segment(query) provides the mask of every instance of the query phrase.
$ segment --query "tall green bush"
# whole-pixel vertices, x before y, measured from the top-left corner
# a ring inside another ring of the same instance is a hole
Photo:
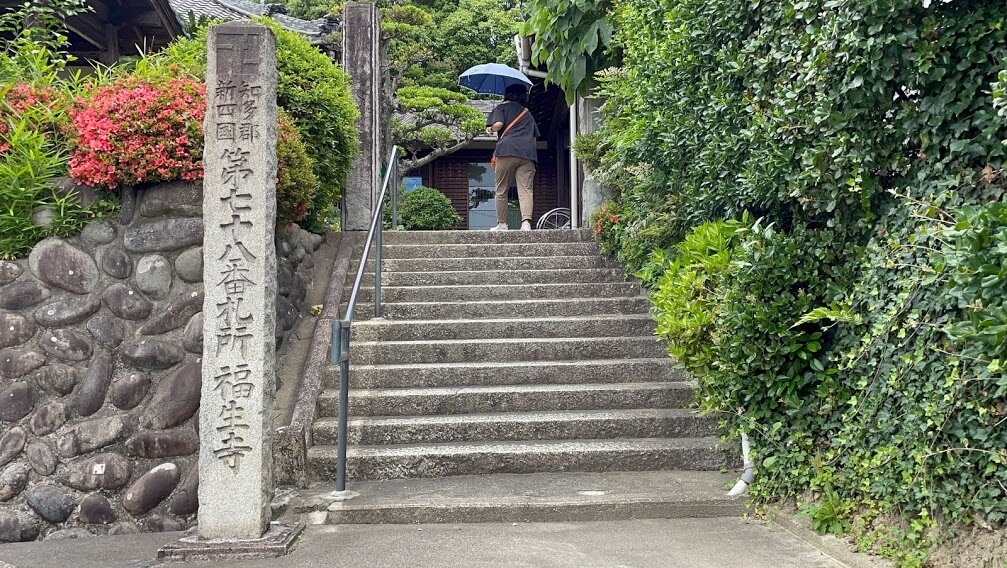
[[[303,221],[304,228],[317,232],[324,231],[335,214],[336,207],[341,198],[353,162],[359,151],[359,139],[356,124],[359,114],[350,92],[348,76],[332,59],[310,44],[304,36],[282,28],[277,22],[263,18],[259,21],[276,32],[277,45],[278,85],[278,103],[292,118],[307,151],[314,164],[314,172],[319,183],[308,217]]]
[[[975,521],[1003,523],[1007,514],[1004,393],[1001,389],[1001,275],[999,203],[1005,193],[1006,77],[1000,73],[1007,56],[1007,10],[1002,2],[832,1],[766,3],[735,0],[625,0],[610,13],[623,66],[597,74],[604,96],[602,132],[578,148],[589,157],[596,177],[616,195],[607,212],[616,218],[599,233],[604,247],[646,278],[657,299],[692,289],[686,273],[663,270],[676,260],[686,266],[696,258],[676,245],[708,221],[739,218],[747,211],[763,220],[758,230],[742,233],[702,310],[712,318],[695,327],[672,305],[666,306],[664,327],[687,367],[693,357],[704,405],[722,416],[725,435],[748,431],[755,447],[759,477],[752,489],[758,499],[823,500],[807,509],[821,530],[839,530],[848,523],[863,546],[897,559],[902,566],[919,566],[945,530]],[[688,335],[710,326],[705,345]],[[667,258],[654,268],[655,249]]]
[[[352,164],[360,149],[356,121],[359,114],[350,92],[348,76],[331,58],[321,52],[300,34],[287,30],[271,19],[263,18],[258,21],[276,33],[278,81],[277,92],[278,105],[284,109],[293,121],[303,143],[319,185],[314,194],[307,216],[300,222],[306,229],[317,232],[325,231],[341,197]],[[200,80],[205,77],[206,57],[206,27],[192,38],[177,40],[162,52],[144,58],[123,70],[151,79],[184,75]]]

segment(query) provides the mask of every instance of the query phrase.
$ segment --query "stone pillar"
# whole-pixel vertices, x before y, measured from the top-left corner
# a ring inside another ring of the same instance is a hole
[[[610,191],[600,186],[590,175],[583,171],[583,165],[580,166],[583,173],[581,189],[582,203],[580,212],[581,222],[581,227],[589,227],[591,214],[610,196]],[[598,110],[604,102],[598,98],[589,98],[577,97],[578,133],[583,134],[593,133],[598,130]]]
[[[368,230],[380,189],[380,171],[383,158],[380,108],[381,79],[380,42],[380,12],[374,4],[359,2],[347,2],[343,8],[343,65],[350,78],[351,92],[361,113],[357,124],[360,137],[360,153],[349,174],[342,202],[342,229],[347,230]]]
[[[260,539],[268,527],[273,486],[271,444],[274,385],[276,269],[274,234],[275,227],[276,129],[277,120],[275,38],[269,28],[249,22],[231,22],[211,28],[208,41],[207,94],[204,159],[204,340],[200,421],[199,497],[198,534],[200,539]]]

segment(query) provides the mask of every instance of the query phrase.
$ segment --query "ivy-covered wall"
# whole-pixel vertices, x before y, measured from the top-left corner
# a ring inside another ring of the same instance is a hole
[[[856,533],[862,547],[897,559],[902,566],[920,566],[933,547],[954,529],[973,524],[996,527],[1007,521],[1007,342],[1007,293],[1004,144],[1007,134],[999,75],[1007,60],[1007,2],[890,0],[853,1],[625,0],[606,13],[616,32],[610,55],[622,64],[597,74],[604,105],[602,131],[577,141],[578,153],[616,197],[594,215],[602,245],[650,284],[661,332],[670,340],[672,352],[699,380],[701,407],[721,415],[725,436],[748,433],[755,449],[758,478],[752,489],[758,500],[797,499],[819,531]]]

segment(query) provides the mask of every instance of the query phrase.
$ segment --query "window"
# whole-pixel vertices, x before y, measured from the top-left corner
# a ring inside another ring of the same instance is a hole
[[[469,230],[483,230],[491,228],[497,224],[495,205],[495,184],[493,171],[489,162],[469,162],[468,168],[469,209],[468,224]],[[508,208],[507,223],[510,228],[515,229],[520,226],[521,218],[515,187],[511,187],[508,192]]]

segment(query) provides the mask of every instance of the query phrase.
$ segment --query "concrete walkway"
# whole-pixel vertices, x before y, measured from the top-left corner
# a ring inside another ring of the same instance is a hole
[[[188,568],[332,568],[600,568],[843,568],[849,566],[827,555],[783,529],[733,518],[561,523],[505,523],[429,525],[310,525],[293,553],[281,559],[167,565]],[[166,566],[153,560],[159,547],[179,537],[180,533],[160,533],[0,545],[0,568],[125,568],[146,568]]]

